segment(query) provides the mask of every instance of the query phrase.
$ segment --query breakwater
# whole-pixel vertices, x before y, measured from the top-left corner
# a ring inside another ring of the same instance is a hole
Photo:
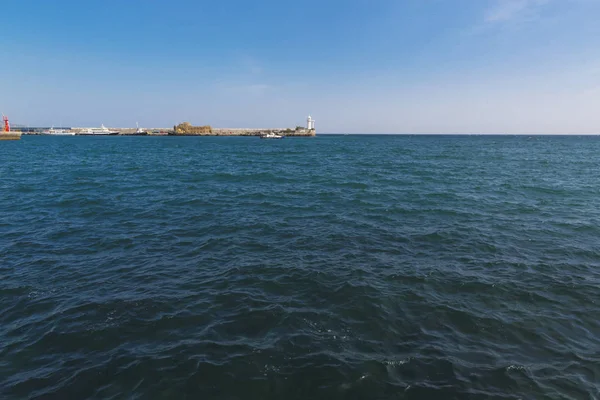
[[[300,127],[294,129],[288,128],[223,128],[202,127],[196,131],[191,130],[189,131],[183,131],[179,129],[174,129],[169,131],[169,134],[175,135],[194,136],[258,136],[270,133],[287,136],[309,137],[316,136],[316,131],[313,129],[300,128]]]
[[[21,133],[19,132],[9,131],[11,132],[0,132],[0,140],[19,140],[21,137]]]
[[[296,136],[301,137],[305,136],[308,137],[312,136],[316,136],[315,130],[299,129],[284,129],[278,128],[263,129],[241,128],[213,128],[211,133],[207,134],[213,136],[259,136],[268,133],[272,133],[287,136]]]
[[[145,128],[144,131],[150,136],[154,135],[185,136],[259,136],[270,133],[291,137],[313,137],[317,135],[315,129],[298,128],[294,129],[286,128],[214,128],[204,129],[197,131],[182,132],[172,128]],[[17,134],[30,135],[48,135],[47,131],[51,128],[26,128],[18,130]],[[138,130],[136,128],[112,127],[107,129],[111,131],[116,131],[120,135],[132,135]],[[76,135],[83,134],[88,128],[73,127],[71,128],[60,128],[67,132],[72,132]]]
[[[106,128],[103,124],[100,128],[86,127],[61,127],[61,128],[34,126],[18,126],[17,131],[26,135],[45,135],[54,134],[87,135],[91,134],[102,135],[157,135],[162,136],[166,135],[177,136],[259,136],[271,134],[294,137],[311,137],[316,136],[314,121],[309,115],[306,127],[300,126],[293,128],[214,128],[210,125],[195,126],[188,122],[183,122],[170,128],[159,127],[157,128],[140,128],[118,127]]]
[[[187,121],[173,127],[172,133],[175,135],[187,135],[210,136],[261,136],[267,134],[272,134],[288,136],[315,136],[316,132],[313,125],[311,117],[307,121],[307,127],[297,126],[294,129],[290,128],[214,128],[210,125],[194,126]]]
[[[171,136],[259,136],[268,133],[273,133],[290,137],[312,137],[316,136],[316,131],[313,129],[310,130],[306,129],[272,128],[266,128],[262,129],[252,128],[213,128],[208,132],[197,132],[183,133],[177,132],[171,128],[147,128],[148,135],[154,135],[167,134]],[[118,131],[120,135],[132,135],[136,130],[136,128],[110,128],[108,129]],[[73,129],[76,133],[81,129],[75,128]]]

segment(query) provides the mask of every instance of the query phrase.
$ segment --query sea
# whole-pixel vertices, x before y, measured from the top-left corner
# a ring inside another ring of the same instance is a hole
[[[265,141],[255,137],[59,137],[25,136],[19,141],[0,143],[0,399],[600,399],[600,136],[319,135],[315,137]]]

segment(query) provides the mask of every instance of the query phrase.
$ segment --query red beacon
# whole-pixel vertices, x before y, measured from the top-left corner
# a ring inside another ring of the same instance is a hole
[[[3,129],[4,132],[10,132],[10,126],[9,121],[7,117],[3,115],[3,120],[4,124]]]

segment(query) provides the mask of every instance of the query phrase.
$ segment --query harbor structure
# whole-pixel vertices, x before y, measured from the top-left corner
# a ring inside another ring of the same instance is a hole
[[[19,140],[21,137],[21,132],[19,132],[11,131],[10,124],[8,117],[7,117],[3,115],[2,117],[3,121],[3,125],[2,132],[0,135],[0,140]]]
[[[212,128],[210,125],[198,126],[193,126],[188,122],[184,122],[180,124],[173,127],[174,134],[186,135],[212,134]]]
[[[315,121],[309,114],[307,121],[306,126],[297,126],[294,128],[275,127],[265,128],[215,128],[209,125],[203,125],[195,126],[188,122],[181,123],[170,128],[140,128],[136,122],[136,128],[123,127],[121,128],[108,128],[103,125],[99,128],[71,127],[47,127],[24,125],[17,125],[17,132],[13,132],[6,117],[2,132],[10,132],[13,136],[22,134],[27,135],[86,135],[101,136],[114,135],[137,136],[167,135],[182,136],[250,136],[278,135],[288,137],[311,137],[316,136]],[[3,136],[2,139],[8,139],[8,136]]]
[[[174,126],[170,134],[177,136],[185,135],[196,136],[257,136],[262,137],[267,136],[270,138],[275,136],[290,137],[311,137],[316,136],[315,122],[309,114],[307,119],[307,123],[306,127],[300,126],[293,128],[230,128],[216,128],[209,125],[195,126],[188,122],[184,122]]]
[[[311,116],[310,114],[307,118],[307,130],[312,131],[310,130],[315,130],[315,120],[313,120]]]

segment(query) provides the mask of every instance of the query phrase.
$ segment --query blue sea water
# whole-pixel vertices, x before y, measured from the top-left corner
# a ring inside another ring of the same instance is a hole
[[[488,136],[324,136],[270,141],[238,137],[24,137],[19,142],[0,142],[0,399],[511,399],[600,399],[600,137]]]

